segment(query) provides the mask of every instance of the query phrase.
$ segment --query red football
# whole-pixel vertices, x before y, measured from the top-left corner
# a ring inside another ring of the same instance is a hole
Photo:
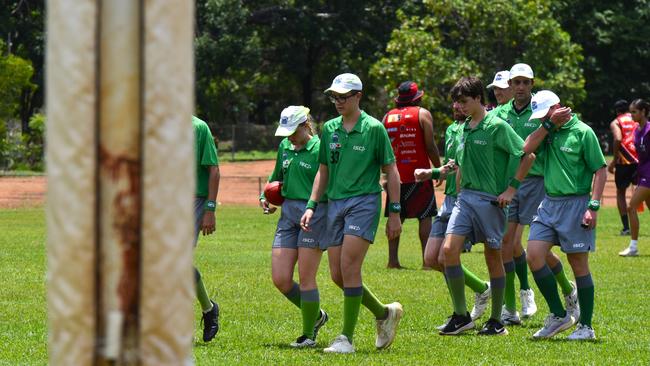
[[[282,195],[282,182],[277,181],[267,183],[264,189],[264,194],[267,201],[272,204],[278,206],[282,205],[284,198]]]

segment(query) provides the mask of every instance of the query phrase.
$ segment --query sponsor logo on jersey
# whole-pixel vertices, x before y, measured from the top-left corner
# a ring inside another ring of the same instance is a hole
[[[536,128],[539,126],[535,123],[527,122],[528,123],[524,123],[524,127],[532,128]]]
[[[586,244],[584,243],[576,243],[572,244],[572,247],[575,248],[582,248],[586,246]]]
[[[340,148],[341,146],[341,144],[337,143],[330,143],[329,146],[330,150],[336,150]]]
[[[390,114],[387,119],[387,123],[392,123],[399,122],[401,119],[401,114]]]
[[[353,225],[349,225],[348,228],[349,229],[357,231],[360,231],[361,228],[359,226]]]
[[[487,141],[483,140],[480,140],[477,139],[473,140],[473,143],[478,145],[482,145],[484,146],[488,144]]]
[[[400,134],[400,138],[415,138],[416,134],[414,133],[403,133],[405,134]]]
[[[400,160],[400,164],[408,164],[415,163],[418,161],[415,159],[406,158],[408,159],[404,159]]]
[[[283,167],[283,169],[287,169],[289,166],[291,162],[291,159],[287,159],[285,160],[284,160],[282,165]]]
[[[567,146],[564,146],[560,147],[560,149],[561,151],[570,153],[573,152],[573,149]]]
[[[415,147],[417,144],[413,141],[401,141],[400,144],[400,146],[405,147]]]
[[[415,154],[416,154],[416,150],[415,149],[412,149],[408,150],[400,150],[400,152],[402,155]]]
[[[306,168],[307,169],[311,169],[312,167],[311,165],[303,161],[300,161],[299,165],[302,167]]]
[[[394,127],[390,127],[392,128],[387,128],[387,132],[390,133],[399,131],[398,130],[398,128]]]
[[[309,243],[314,243],[315,241],[315,239],[311,238],[304,238],[303,237],[302,242]]]
[[[353,146],[353,150],[362,152],[366,150],[365,146],[355,145]]]
[[[406,117],[404,118],[410,118],[413,116],[409,114],[408,114],[404,116]]]

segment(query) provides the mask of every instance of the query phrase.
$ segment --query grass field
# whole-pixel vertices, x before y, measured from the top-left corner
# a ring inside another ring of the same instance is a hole
[[[542,325],[547,308],[534,284],[540,311],[521,327],[510,327],[507,337],[480,338],[471,333],[457,337],[440,337],[434,329],[452,312],[447,290],[439,273],[420,271],[419,245],[415,244],[416,222],[407,221],[402,239],[401,262],[411,269],[397,271],[385,269],[387,246],[385,238],[379,234],[377,243],[372,246],[364,266],[364,280],[384,302],[401,301],[406,311],[395,342],[390,349],[379,352],[374,349],[374,321],[368,311],[362,310],[355,337],[356,355],[326,355],[320,351],[341,331],[342,293],[329,279],[326,258],[322,262],[319,277],[323,306],[332,318],[319,334],[317,350],[293,350],[286,345],[299,335],[301,328],[299,311],[274,289],[270,279],[270,243],[278,215],[266,216],[255,208],[221,207],[218,213],[218,234],[202,239],[196,252],[196,260],[210,293],[214,294],[221,307],[221,331],[213,342],[206,344],[199,341],[200,333],[196,332],[194,352],[197,365],[270,364],[296,365],[311,364],[378,364],[511,365],[567,364],[580,365],[650,365],[650,322],[646,316],[648,309],[650,253],[649,236],[641,236],[642,257],[622,259],[615,254],[627,244],[627,238],[617,236],[620,224],[615,209],[603,209],[599,219],[597,250],[591,259],[596,291],[594,326],[598,338],[597,342],[577,343],[564,341],[568,331],[549,341],[532,341],[530,335]],[[0,365],[47,365],[47,338],[45,292],[45,230],[43,209],[0,210],[0,360]],[[473,252],[463,255],[463,262],[485,278],[486,274],[481,247],[476,247]],[[648,233],[648,213],[642,214],[642,232]]]

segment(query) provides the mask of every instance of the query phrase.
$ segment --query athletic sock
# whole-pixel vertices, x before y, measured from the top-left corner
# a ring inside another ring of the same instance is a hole
[[[464,287],[465,285],[464,272],[460,264],[455,266],[449,266],[445,267],[445,274],[448,281],[450,291],[455,314],[463,316],[467,314],[467,307],[465,297],[465,291]]]
[[[286,297],[286,298],[299,308],[301,308],[301,295],[300,291],[299,286],[296,282],[293,282],[293,286],[292,287],[288,292],[282,294]]]
[[[504,301],[505,285],[506,280],[505,277],[500,277],[496,278],[490,278],[491,298],[491,318],[495,320],[501,321],[501,310],[503,306]],[[513,289],[514,287],[514,281],[513,283]],[[514,277],[514,274],[511,275]]]
[[[518,278],[520,283],[520,290],[526,290],[530,289],[530,285],[528,279],[528,268],[526,256],[526,252],[523,251],[521,256],[517,257],[514,257],[515,269]]]
[[[630,242],[629,246],[630,250],[637,250],[637,246],[638,240],[630,240]]]
[[[352,341],[358,317],[363,295],[363,287],[356,287],[350,288],[346,287],[344,290],[344,314],[342,334],[346,336],[351,343]]]
[[[312,289],[314,290],[300,291],[302,320],[303,328],[303,335],[311,339],[314,339],[314,326],[320,313],[320,308],[319,293],[318,289]]]
[[[579,305],[580,305],[580,318],[579,322],[584,325],[591,327],[594,304],[594,287],[593,280],[591,274],[589,274],[580,277],[576,277],[576,282]]]
[[[557,283],[553,274],[546,263],[542,268],[536,271],[532,271],[534,279],[540,291],[544,297],[549,307],[550,312],[557,316],[562,317],[566,317],[566,312],[561,302],[557,288]]]
[[[482,293],[486,291],[488,287],[485,281],[484,281],[470,271],[464,266],[460,264],[464,277],[464,284],[471,289],[476,293]]]
[[[626,214],[619,216],[621,217],[621,221],[623,226],[623,230],[629,230],[629,224],[628,215]]]
[[[209,312],[213,306],[203,282],[201,278],[201,274],[196,267],[194,268],[195,274],[195,283],[197,298],[200,304],[203,313]]]
[[[511,261],[503,264],[505,271],[505,297],[504,302],[507,309],[512,312],[516,311],[515,283],[515,263]],[[494,288],[492,288],[493,295],[494,297]]]
[[[363,290],[362,301],[362,305],[365,306],[368,310],[372,312],[376,319],[385,319],[388,315],[387,311],[387,307],[382,303],[379,300],[365,284],[362,285]]]
[[[573,288],[565,272],[564,273],[562,262],[558,260],[558,262],[551,270],[557,282],[561,289],[564,296],[569,295],[573,290]]]

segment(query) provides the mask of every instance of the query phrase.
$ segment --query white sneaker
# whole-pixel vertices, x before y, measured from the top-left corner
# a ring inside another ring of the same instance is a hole
[[[398,301],[387,305],[388,315],[386,319],[382,320],[376,320],[377,335],[376,340],[376,348],[381,349],[388,348],[392,343],[395,337],[397,327],[403,314],[403,310],[402,306]]]
[[[569,340],[595,340],[596,338],[593,328],[589,327],[589,326],[578,323],[575,330],[566,338]]]
[[[481,317],[485,311],[488,305],[491,294],[491,290],[489,282],[485,284],[487,284],[487,289],[482,293],[475,293],[475,302],[470,314],[473,321]]]
[[[535,298],[534,293],[532,289],[528,289],[526,290],[520,290],[520,299],[522,306],[522,314],[521,314],[523,318],[528,318],[534,315],[537,311],[537,306],[535,302]]]
[[[537,331],[533,336],[533,338],[550,338],[559,333],[570,328],[574,324],[574,320],[568,311],[565,317],[559,317],[552,313],[548,315],[545,319],[544,323],[544,327]]]
[[[305,348],[314,347],[316,346],[316,342],[306,336],[302,335],[302,336],[298,337],[296,341],[290,343],[290,346],[294,348]]]
[[[323,351],[326,353],[343,353],[341,354],[353,353],[355,352],[354,347],[345,335],[340,335],[336,337],[329,347],[325,348]]]
[[[521,320],[517,311],[512,312],[507,309],[505,305],[504,305],[502,309],[501,316],[502,323],[505,325],[519,325],[521,324]]]
[[[618,253],[620,255],[618,256],[629,257],[638,256],[638,250],[637,248],[633,248],[627,247],[626,249]]]
[[[580,310],[577,292],[576,284],[572,281],[570,281],[572,287],[572,291],[569,295],[565,295],[565,305],[567,313],[571,314],[574,320],[574,323],[579,321],[580,315]]]

